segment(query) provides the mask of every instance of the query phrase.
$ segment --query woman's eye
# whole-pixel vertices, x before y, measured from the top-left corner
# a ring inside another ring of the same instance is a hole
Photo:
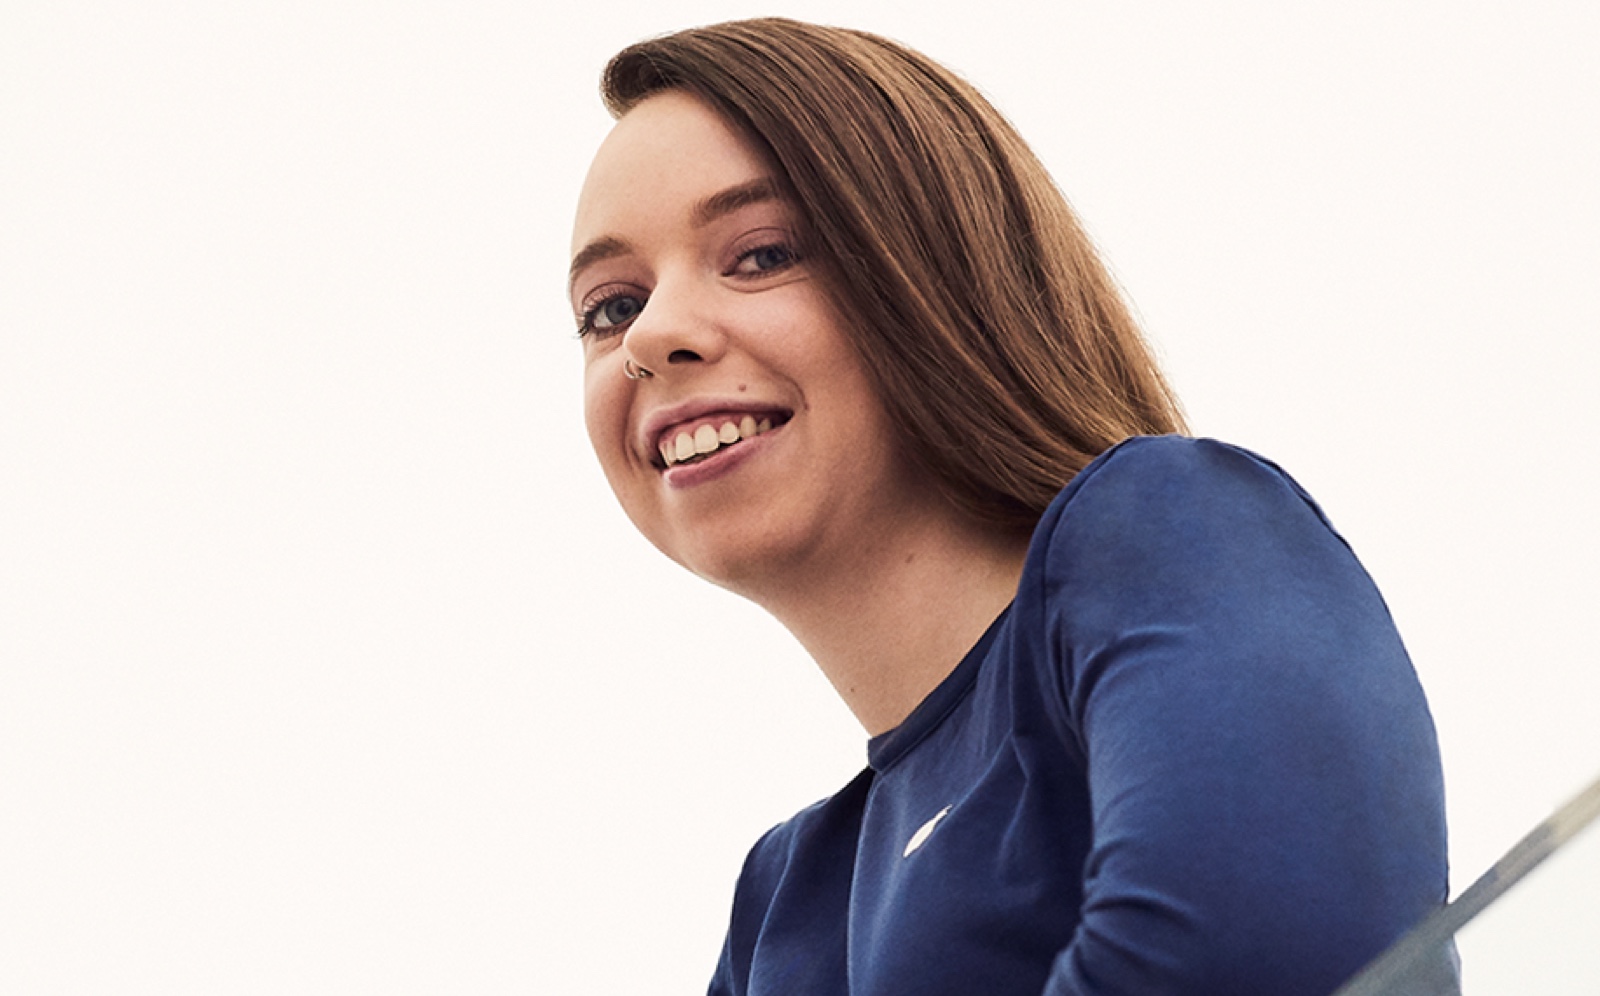
[[[583,317],[580,333],[615,329],[627,324],[642,312],[645,302],[638,297],[627,294],[620,294],[603,300],[588,310]]]
[[[773,244],[754,248],[740,254],[734,268],[735,272],[746,275],[766,273],[781,269],[795,262],[797,256],[788,246],[781,244]]]

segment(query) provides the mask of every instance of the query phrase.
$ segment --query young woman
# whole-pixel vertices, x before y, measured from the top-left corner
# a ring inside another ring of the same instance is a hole
[[[1354,557],[1309,498],[1272,463],[1223,443],[1188,438],[1171,391],[1069,208],[1020,137],[973,88],[917,53],[864,33],[768,19],[699,28],[629,47],[608,65],[601,89],[618,123],[597,154],[577,208],[570,292],[586,355],[586,417],[593,446],[626,513],[650,541],[682,566],[765,607],[800,639],[869,734],[869,767],[835,795],[782,823],[754,846],[739,883],[712,994],[1326,994],[1446,897],[1445,836],[1437,742],[1422,694],[1381,598]]]

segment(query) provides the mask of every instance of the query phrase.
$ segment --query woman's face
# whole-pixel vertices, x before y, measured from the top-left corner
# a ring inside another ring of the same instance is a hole
[[[930,498],[898,452],[886,413],[800,246],[797,216],[779,194],[765,160],[700,100],[671,90],[645,100],[621,119],[595,157],[580,199],[574,233],[571,302],[584,336],[586,421],[592,445],[625,512],[652,543],[695,573],[734,589],[758,589],[787,570],[794,578],[888,542],[898,519]],[[642,380],[625,377],[625,363],[650,371]]]

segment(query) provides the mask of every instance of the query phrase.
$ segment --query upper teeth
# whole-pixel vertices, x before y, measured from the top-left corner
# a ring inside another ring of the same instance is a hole
[[[772,427],[771,419],[767,418],[757,419],[750,415],[745,415],[738,422],[728,419],[719,426],[704,423],[693,432],[679,431],[671,436],[663,436],[659,444],[660,453],[666,466],[685,461],[696,456],[711,453],[722,447],[769,431]]]

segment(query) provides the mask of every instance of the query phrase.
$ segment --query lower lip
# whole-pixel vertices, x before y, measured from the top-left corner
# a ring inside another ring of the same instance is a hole
[[[675,490],[695,487],[721,478],[731,473],[770,444],[773,436],[781,432],[785,426],[778,426],[764,433],[742,441],[736,445],[718,450],[703,460],[690,464],[673,465],[662,471],[662,476],[667,485]]]

